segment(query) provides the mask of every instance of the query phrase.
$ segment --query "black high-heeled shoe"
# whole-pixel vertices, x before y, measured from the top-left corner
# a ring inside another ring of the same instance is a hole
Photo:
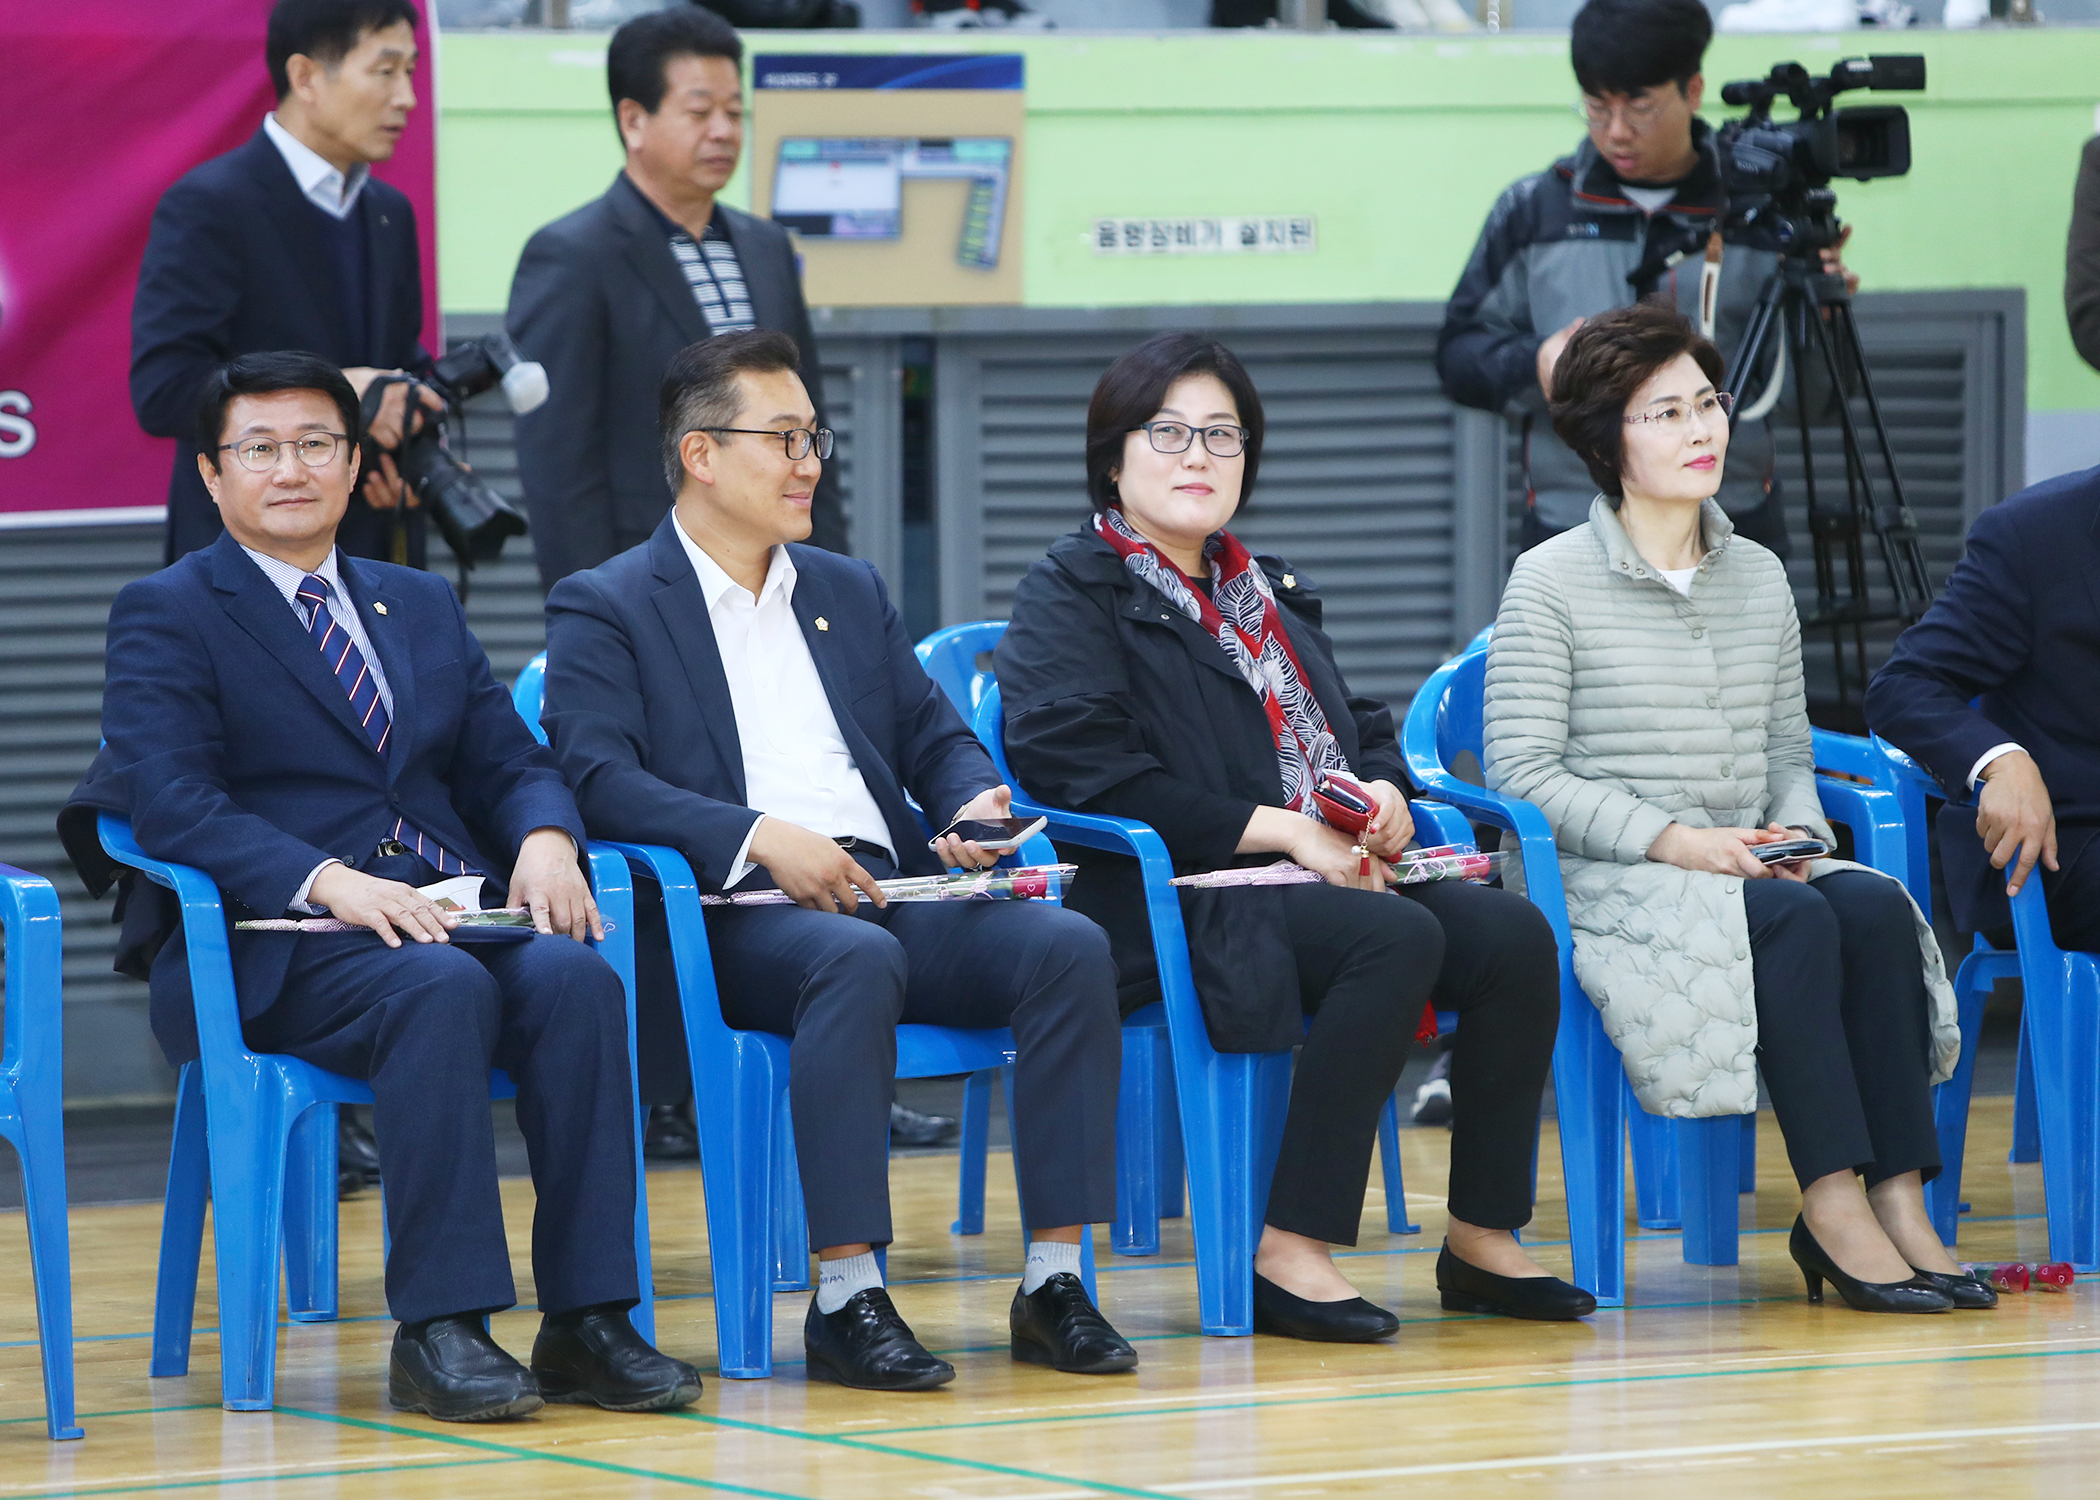
[[[1446,1244],[1440,1251],[1435,1274],[1444,1310],[1479,1313],[1530,1320],[1573,1321],[1595,1312],[1596,1300],[1590,1292],[1554,1277],[1511,1278],[1489,1272],[1457,1257]]]
[[[1996,1307],[2000,1298],[1996,1289],[1972,1273],[1951,1274],[1926,1271],[1912,1266],[1916,1279],[1947,1296],[1957,1310],[1982,1310]]]
[[[1913,1313],[1937,1313],[1953,1311],[1955,1304],[1951,1296],[1915,1275],[1906,1281],[1884,1283],[1864,1282],[1840,1269],[1807,1228],[1804,1218],[1798,1215],[1790,1235],[1789,1252],[1804,1276],[1809,1303],[1822,1303],[1822,1284],[1826,1279],[1835,1286],[1848,1307],[1864,1312]]]

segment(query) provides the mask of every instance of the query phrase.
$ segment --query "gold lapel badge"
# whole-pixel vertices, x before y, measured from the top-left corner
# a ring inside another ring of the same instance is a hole
[[[815,618],[814,623],[817,630],[821,632],[828,632],[829,628],[828,620],[820,616]]]
[[[1287,589],[1295,589],[1297,586],[1297,581],[1294,574],[1287,573],[1282,576],[1282,582]]]
[[[388,615],[388,611],[383,602],[375,602],[373,606],[376,613],[382,616]]]

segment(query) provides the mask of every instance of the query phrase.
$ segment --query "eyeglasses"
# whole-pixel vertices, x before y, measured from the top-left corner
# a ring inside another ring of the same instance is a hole
[[[1576,112],[1582,116],[1590,126],[1601,128],[1609,125],[1616,115],[1623,118],[1628,128],[1638,133],[1653,127],[1662,116],[1666,101],[1653,92],[1616,104],[1585,95],[1575,106]]]
[[[1145,432],[1154,451],[1164,454],[1178,454],[1188,451],[1200,432],[1206,452],[1219,457],[1233,457],[1244,453],[1249,430],[1239,426],[1222,424],[1196,428],[1184,423],[1168,421],[1145,424],[1131,430]]]
[[[221,444],[218,451],[232,451],[243,467],[253,472],[268,472],[277,466],[282,451],[288,447],[305,467],[318,469],[327,467],[334,459],[341,444],[348,440],[344,434],[317,432],[305,434],[287,443],[264,439],[256,439],[236,444]]]
[[[707,428],[698,430],[716,433],[737,433],[775,437],[782,440],[786,457],[791,461],[799,461],[809,456],[813,447],[820,461],[828,460],[833,452],[835,436],[831,429],[794,428],[785,430],[759,429]]]
[[[1718,425],[1726,422],[1733,408],[1735,397],[1730,393],[1724,391],[1708,393],[1690,402],[1674,402],[1669,405],[1625,417],[1626,424],[1651,423],[1672,434],[1681,434],[1687,429],[1692,415],[1696,414],[1704,425]]]

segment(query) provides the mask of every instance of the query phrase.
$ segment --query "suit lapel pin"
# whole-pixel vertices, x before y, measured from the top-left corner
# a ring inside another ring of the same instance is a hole
[[[376,613],[382,616],[386,616],[388,612],[387,608],[383,602],[375,602],[373,606]]]
[[[1282,582],[1287,589],[1295,589],[1297,586],[1297,581],[1294,574],[1287,573],[1282,576]]]
[[[821,632],[828,632],[829,628],[828,620],[820,616],[815,618],[814,623],[816,629]]]

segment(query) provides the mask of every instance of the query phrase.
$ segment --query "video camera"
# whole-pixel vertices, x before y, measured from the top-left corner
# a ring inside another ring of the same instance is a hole
[[[1925,58],[1914,54],[1843,59],[1821,78],[1794,62],[1780,63],[1763,79],[1728,82],[1721,91],[1725,104],[1750,109],[1746,117],[1726,123],[1716,141],[1733,219],[1775,218],[1779,239],[1788,250],[1803,254],[1836,242],[1835,197],[1827,185],[1836,177],[1864,180],[1905,175],[1911,164],[1908,114],[1900,105],[1874,105],[1833,108],[1835,96],[1854,89],[1917,91],[1926,87]],[[1772,107],[1783,96],[1799,110],[1798,119],[1775,123]]]
[[[488,484],[458,462],[442,443],[442,423],[459,417],[465,402],[500,383],[513,413],[522,414],[539,407],[550,393],[546,373],[539,363],[524,360],[508,336],[500,331],[460,343],[434,364],[429,374],[420,381],[401,376],[382,376],[371,383],[362,402],[362,418],[368,429],[388,386],[422,384],[437,392],[447,407],[441,418],[421,421],[390,454],[402,478],[414,489],[457,559],[464,593],[465,575],[479,562],[494,561],[507,538],[527,532],[526,518]],[[366,466],[375,465],[379,449],[368,436],[364,441]],[[411,391],[408,406],[412,414],[417,404]]]

